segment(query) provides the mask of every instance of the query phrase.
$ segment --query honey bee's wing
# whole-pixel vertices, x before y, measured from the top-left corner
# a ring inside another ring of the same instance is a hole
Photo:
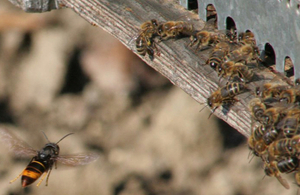
[[[189,23],[192,24],[195,30],[198,31],[202,29],[203,29],[206,24],[206,23],[204,24],[199,18],[198,14],[192,12],[188,12],[186,13],[175,18],[173,18],[177,21],[184,21]]]
[[[143,34],[145,30],[141,31],[140,29],[140,31],[130,38],[128,42],[126,43],[130,46],[132,46],[134,42],[135,41]]]
[[[205,24],[202,30],[213,31],[217,29],[216,26],[216,19],[214,18],[212,18],[208,20]]]
[[[99,157],[99,155],[94,153],[84,153],[82,154],[61,155],[56,158],[56,160],[60,163],[69,166],[74,166],[85,165],[90,163],[98,159]]]
[[[131,50],[135,50],[133,49],[135,46],[135,41],[146,33],[147,30],[148,32],[148,29],[143,29],[145,30],[140,30],[138,33],[131,37],[129,41],[127,43],[129,46]]]
[[[9,151],[13,153],[17,156],[22,157],[31,157],[37,155],[37,151],[32,148],[26,143],[15,136],[8,130],[6,128],[0,127],[0,139],[3,144],[7,147]]]

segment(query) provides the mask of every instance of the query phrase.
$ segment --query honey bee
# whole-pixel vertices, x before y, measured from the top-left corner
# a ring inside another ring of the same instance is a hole
[[[255,141],[258,141],[262,139],[266,132],[266,127],[263,125],[258,126],[253,132],[253,135],[252,135]]]
[[[196,50],[203,50],[218,43],[227,39],[225,34],[224,34],[219,31],[212,31],[203,30],[196,32],[190,36],[190,41],[191,41],[189,45],[191,47],[196,46]]]
[[[260,125],[254,130],[248,139],[248,145],[250,150],[252,150],[253,154],[257,156],[262,157],[264,161],[267,161],[266,154],[267,156],[267,150],[268,146],[272,143],[279,137],[279,133],[278,130],[273,127],[265,127],[264,125]]]
[[[210,97],[208,97],[207,102],[207,103],[211,109],[212,107],[212,113],[220,106],[224,104],[232,104],[238,100],[234,98],[236,97],[235,96],[246,91],[247,88],[245,84],[236,82],[231,82],[233,83],[229,83],[225,86],[219,89],[212,93]]]
[[[262,138],[265,144],[266,145],[268,146],[269,145],[273,142],[279,137],[279,133],[281,133],[273,126],[269,126],[271,127],[268,127],[266,131],[265,132],[265,133]]]
[[[48,184],[48,180],[52,169],[54,164],[56,168],[57,162],[70,166],[86,165],[96,160],[99,156],[93,153],[82,154],[64,155],[59,155],[60,149],[58,143],[68,136],[74,133],[70,133],[64,136],[56,143],[51,143],[48,139],[44,132],[43,134],[48,141],[48,143],[39,151],[33,149],[26,143],[22,141],[17,138],[10,132],[6,129],[0,127],[0,138],[4,145],[10,149],[16,156],[25,157],[33,157],[27,166],[19,176],[9,182],[11,183],[15,181],[22,176],[21,181],[22,187],[25,187],[33,183],[43,175],[42,179],[37,184],[38,187],[47,175],[46,183],[46,187]]]
[[[266,109],[262,117],[260,122],[265,125],[269,126],[272,125],[276,125],[280,120],[284,118],[286,113],[284,112],[287,108],[284,106],[279,106],[277,107],[273,107]]]
[[[300,101],[300,90],[296,88],[288,88],[290,89],[286,89],[282,91],[281,92],[279,96],[279,101],[282,102],[287,103],[285,104],[295,103]]]
[[[157,31],[160,38],[160,40],[166,40],[172,38],[177,38],[181,36],[191,36],[194,32],[194,27],[191,23],[183,21],[169,21],[159,25]]]
[[[249,44],[249,45],[256,46],[256,41],[254,35],[251,31],[247,31],[245,32],[239,33],[238,37],[238,41],[242,43]]]
[[[236,63],[233,61],[229,61],[227,62],[221,63],[217,66],[216,70],[219,77],[225,77],[227,72],[225,71],[231,67],[235,66]]]
[[[225,62],[230,61],[239,62],[243,62],[246,64],[254,60],[258,60],[258,54],[255,48],[252,46],[248,44],[240,44],[240,46],[236,49],[227,54],[224,59]]]
[[[210,65],[211,67],[212,68],[216,70],[217,67],[222,63],[224,58],[230,51],[230,45],[226,42],[221,42],[217,44],[216,45],[213,50],[210,56],[206,62],[206,64]]]
[[[288,116],[290,117],[286,117],[283,121],[282,129],[283,133],[284,136],[288,138],[292,138],[294,135],[299,134],[299,116],[294,116],[292,117]]]
[[[283,138],[275,141],[269,145],[268,149],[269,157],[274,159],[279,156],[295,156],[300,150],[300,135],[295,135],[294,137],[290,138]]]
[[[289,186],[289,185],[286,180],[281,177],[280,173],[288,173],[294,171],[298,168],[299,164],[299,162],[298,158],[294,157],[288,157],[288,158],[278,161],[273,161],[269,163],[265,163],[265,167],[264,172],[265,170],[266,175],[271,176],[275,176],[282,185],[287,189],[291,188]]]
[[[248,146],[249,148],[255,156],[264,158],[263,155],[265,154],[267,150],[266,151],[267,147],[266,144],[264,144],[262,140],[254,140],[254,137],[250,136],[248,139]]]
[[[146,55],[146,52],[148,54],[150,59],[153,60],[154,53],[154,49],[158,50],[157,49],[155,43],[153,39],[157,34],[158,22],[157,20],[153,19],[152,20],[145,22],[140,26],[140,31],[137,37],[136,38],[136,49],[138,54],[144,56]]]
[[[298,107],[291,109],[286,112],[286,117],[278,123],[277,128],[282,130],[284,136],[288,138],[292,138],[295,135],[299,134],[300,128],[299,130],[300,115],[300,111]]]
[[[252,132],[250,137],[248,139],[248,146],[251,151],[252,149],[253,154],[257,156],[262,156],[266,151],[267,147],[264,143],[262,139],[265,134],[266,130],[266,129],[264,125],[260,125]]]
[[[282,91],[288,88],[288,86],[286,85],[282,85],[277,83],[269,82],[270,83],[266,83],[261,87],[256,87],[256,95],[261,97],[263,99],[274,98],[278,98],[278,100]]]
[[[228,37],[228,41],[233,42],[238,42],[236,41],[237,39],[237,29],[235,27],[228,29],[226,32],[226,36]]]
[[[249,69],[245,64],[238,62],[229,61],[220,65],[217,69],[219,76],[224,77],[229,77],[229,80],[232,80],[233,78],[237,78],[242,82],[248,82],[252,81],[254,77],[254,73],[253,70]]]
[[[249,108],[252,118],[259,122],[263,121],[263,117],[266,109],[266,105],[258,98],[253,98],[249,103]]]

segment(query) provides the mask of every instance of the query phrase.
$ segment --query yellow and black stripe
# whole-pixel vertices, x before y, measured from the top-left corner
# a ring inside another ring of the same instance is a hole
[[[31,184],[39,178],[44,172],[48,170],[48,167],[40,161],[32,160],[25,169],[22,174],[21,183],[22,181],[22,187],[25,187]]]

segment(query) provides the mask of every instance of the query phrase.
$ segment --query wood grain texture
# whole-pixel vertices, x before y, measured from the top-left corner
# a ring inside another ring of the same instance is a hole
[[[23,4],[21,0],[9,0],[9,2],[10,2],[17,7],[21,8],[22,10],[22,6]]]
[[[61,0],[7,0],[9,1],[14,5],[19,8],[26,12],[37,13],[46,12],[57,9],[63,8],[64,6],[61,2]]]
[[[138,34],[139,26],[144,22],[154,18],[160,21],[177,20],[186,16],[197,19],[198,15],[191,12],[178,5],[176,1],[142,0],[62,0],[63,4],[72,9],[79,15],[95,26],[99,26],[122,42],[127,47],[135,52],[134,45],[134,41],[130,41]],[[163,41],[158,44],[158,48],[161,52],[161,56],[155,56],[154,61],[151,61],[148,56],[144,57],[140,56],[146,63],[171,81],[175,85],[179,87],[187,93],[199,103],[199,111],[206,103],[206,98],[218,87],[219,79],[214,71],[208,66],[204,65],[207,56],[205,54],[197,53],[194,50],[187,47],[188,42],[188,38],[183,39]],[[222,119],[245,136],[249,136],[251,124],[250,116],[245,105],[248,105],[242,100],[235,105],[226,115],[223,114],[222,109],[218,109],[215,113],[218,117]],[[198,22],[199,27],[204,26],[204,22],[200,20]],[[242,95],[240,96],[248,97],[250,94]]]

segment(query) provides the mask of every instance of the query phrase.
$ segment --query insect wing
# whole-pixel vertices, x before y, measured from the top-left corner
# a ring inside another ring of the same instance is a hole
[[[25,142],[19,139],[15,136],[8,130],[2,127],[0,129],[0,139],[3,144],[7,147],[9,151],[13,153],[17,156],[22,157],[31,157],[37,155],[37,151],[32,148]]]
[[[178,21],[182,21],[192,24],[194,28],[195,29],[197,30],[204,29],[205,24],[204,23],[200,21],[198,14],[192,13],[193,12],[189,12],[179,16],[174,20]]]
[[[131,50],[134,50],[133,47],[134,49],[137,39],[141,38],[146,32],[147,31],[149,30],[147,29],[143,29],[145,30],[140,30],[137,34],[131,37],[127,44],[128,44]]]
[[[85,154],[80,154],[62,155],[58,156],[56,160],[60,163],[69,166],[74,166],[85,165],[90,163],[98,159],[99,157],[99,155],[94,153],[83,153]]]
[[[210,19],[206,22],[204,27],[203,30],[211,31],[215,31],[216,29],[215,25],[216,21],[216,20],[217,19],[214,18]]]
[[[135,41],[142,35],[142,33],[138,33],[138,35],[136,35],[132,36],[128,42],[126,43],[131,47],[129,48],[133,50]]]

